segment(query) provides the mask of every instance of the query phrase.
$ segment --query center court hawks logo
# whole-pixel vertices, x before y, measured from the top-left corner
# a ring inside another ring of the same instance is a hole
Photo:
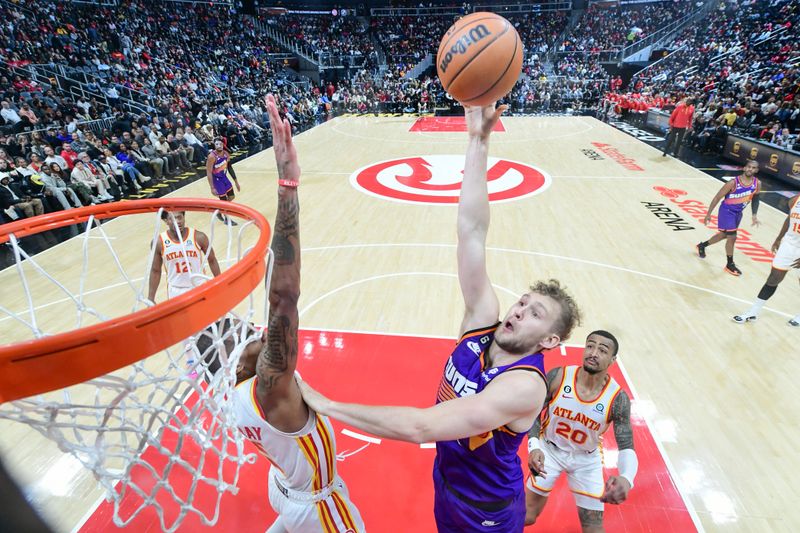
[[[359,169],[350,176],[350,183],[357,189],[369,195],[406,203],[429,204],[457,204],[459,197],[463,175],[464,155],[423,155],[378,162]],[[548,188],[552,180],[549,175],[534,167],[520,162],[488,157],[487,176],[490,203],[515,200],[538,194]]]

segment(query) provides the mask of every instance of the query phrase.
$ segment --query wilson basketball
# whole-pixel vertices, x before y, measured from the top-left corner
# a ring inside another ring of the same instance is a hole
[[[501,16],[490,12],[476,12],[460,19],[453,24],[443,37],[437,52],[437,71],[444,89],[455,99],[464,105],[483,106],[498,100],[507,94],[513,87],[519,76],[523,60],[523,45],[516,30],[510,22]]]

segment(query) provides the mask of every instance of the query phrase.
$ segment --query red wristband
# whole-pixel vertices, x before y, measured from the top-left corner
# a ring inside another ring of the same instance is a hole
[[[279,179],[278,182],[279,186],[281,186],[291,188],[296,188],[299,186],[299,182],[293,180]]]

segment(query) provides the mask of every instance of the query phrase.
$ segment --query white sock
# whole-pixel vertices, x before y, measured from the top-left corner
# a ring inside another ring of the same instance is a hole
[[[794,322],[800,322],[800,314],[797,315],[791,319]]]
[[[758,316],[762,308],[763,308],[767,301],[762,299],[757,298],[751,307],[746,314],[749,315]]]

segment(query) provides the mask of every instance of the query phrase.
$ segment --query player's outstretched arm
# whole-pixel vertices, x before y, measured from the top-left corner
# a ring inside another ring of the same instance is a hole
[[[630,421],[630,400],[625,391],[620,391],[615,398],[611,407],[611,414],[610,419],[613,424],[615,437],[619,451],[618,460],[619,476],[611,476],[606,480],[604,496],[600,499],[607,503],[618,504],[624,502],[627,498],[628,493],[633,486],[634,479],[638,469],[638,459],[634,450],[633,433]]]
[[[531,406],[543,404],[546,393],[546,387],[542,379],[534,378],[523,372],[510,372],[497,377],[480,393],[461,397],[426,408],[391,406],[372,406],[335,402],[325,397],[312,388],[305,381],[297,380],[307,405],[316,412],[330,416],[356,428],[380,437],[417,443],[461,439],[488,432],[531,414]]]
[[[273,135],[273,147],[279,175],[278,205],[271,248],[275,257],[269,294],[270,308],[267,341],[259,355],[256,367],[258,378],[257,395],[263,406],[268,409],[285,400],[296,400],[298,405],[302,405],[300,394],[293,376],[296,365],[298,348],[297,332],[299,319],[297,305],[300,293],[300,274],[299,203],[297,190],[300,174],[296,151],[292,142],[290,124],[279,117],[274,98],[268,95],[268,107]]]
[[[469,137],[458,209],[457,230],[458,241],[457,254],[459,280],[465,305],[465,312],[460,333],[479,327],[490,325],[497,320],[499,313],[499,303],[490,282],[486,268],[486,240],[490,219],[487,179],[487,166],[489,139],[492,129],[507,106],[496,108],[493,104],[485,107],[465,107],[465,116]]]
[[[149,276],[148,293],[148,300],[155,303],[155,298],[160,282],[163,268],[162,247],[161,239],[159,237],[155,244],[155,248]]]
[[[773,254],[777,253],[777,251],[783,238],[787,232],[791,223],[790,216],[787,216],[771,248]],[[800,199],[800,195],[798,195],[789,200],[789,209],[791,210],[796,204]]]
[[[715,208],[725,195],[731,192],[735,189],[735,181],[731,180],[723,185],[720,189],[716,194],[709,205],[707,213],[704,219],[704,224],[707,225],[709,224],[711,216]]]
[[[220,267],[213,248],[210,245],[208,237],[205,233],[196,230],[196,237],[198,245],[206,256],[209,267],[214,277],[219,276],[221,272]]]
[[[771,250],[774,255],[777,251],[783,238],[787,232],[790,224],[790,218],[791,217],[787,216],[782,226],[780,231],[772,245]]]
[[[212,195],[214,196],[218,196],[216,189],[215,189],[212,176],[215,159],[213,147],[212,148],[207,157],[206,166],[206,175]]]
[[[757,226],[761,224],[757,217],[757,213],[759,208],[760,202],[761,186],[761,182],[759,181],[754,192],[751,203],[752,215],[752,225]]]

